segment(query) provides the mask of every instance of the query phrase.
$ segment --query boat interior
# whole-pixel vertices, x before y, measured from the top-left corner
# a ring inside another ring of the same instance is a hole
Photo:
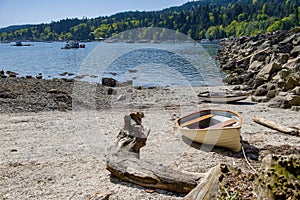
[[[232,114],[227,112],[217,111],[218,112],[213,112],[195,113],[193,114],[180,119],[179,121],[179,125],[184,128],[193,129],[204,129],[221,128],[233,126],[237,125],[239,121],[238,117]]]

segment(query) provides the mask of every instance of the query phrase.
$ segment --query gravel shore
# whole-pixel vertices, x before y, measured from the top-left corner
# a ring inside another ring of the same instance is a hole
[[[149,88],[122,86],[112,88],[94,84],[78,83],[68,80],[59,79],[55,80],[43,80],[19,78],[0,79],[0,136],[1,140],[0,169],[0,199],[101,199],[100,196],[106,196],[110,199],[183,199],[185,195],[159,190],[153,190],[122,182],[111,176],[105,168],[105,159],[106,149],[113,144],[119,131],[123,125],[123,116],[132,112],[142,111],[145,115],[143,124],[151,129],[146,146],[142,148],[141,159],[151,162],[190,172],[207,172],[209,168],[221,163],[225,163],[241,169],[246,174],[252,171],[241,152],[235,153],[225,149],[216,147],[209,151],[204,151],[202,147],[183,140],[175,125],[175,121],[178,117],[201,109],[214,108],[232,110],[240,113],[243,118],[242,128],[241,132],[245,150],[252,166],[257,169],[265,156],[273,153],[283,155],[300,154],[300,138],[275,131],[257,124],[251,120],[256,115],[290,127],[299,127],[300,112],[268,107],[263,103],[253,103],[250,96],[246,100],[233,104],[216,104],[201,102],[196,95],[202,90],[219,91],[229,87],[223,86],[188,88]]]

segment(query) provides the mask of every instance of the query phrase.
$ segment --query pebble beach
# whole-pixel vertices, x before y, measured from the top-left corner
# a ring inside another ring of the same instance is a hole
[[[265,118],[289,127],[299,127],[300,112],[285,109],[268,107],[265,103],[251,102],[251,94],[246,100],[232,104],[218,104],[203,102],[197,97],[198,93],[204,91],[223,91],[227,89],[232,89],[232,86],[194,87],[169,87],[161,88],[157,87],[147,88],[124,85],[113,87],[84,83],[61,79],[45,80],[7,77],[0,79],[0,122],[1,151],[0,184],[0,198],[5,199],[173,199],[184,199],[186,194],[178,194],[166,191],[142,187],[121,181],[111,176],[105,165],[106,148],[114,144],[117,134],[123,126],[123,116],[132,112],[144,112],[143,124],[151,129],[146,146],[142,148],[141,159],[160,165],[164,165],[182,171],[205,173],[210,168],[222,163],[228,164],[238,168],[245,174],[252,172],[241,151],[236,153],[226,149],[217,147],[207,150],[188,141],[184,141],[175,125],[175,119],[201,109],[213,108],[237,111],[243,118],[241,133],[247,158],[253,168],[258,169],[263,158],[269,154],[287,155],[300,153],[300,138],[278,132],[260,125],[252,121],[252,117],[256,116]],[[87,96],[78,97],[86,91],[95,91]],[[246,191],[243,199],[251,198]]]

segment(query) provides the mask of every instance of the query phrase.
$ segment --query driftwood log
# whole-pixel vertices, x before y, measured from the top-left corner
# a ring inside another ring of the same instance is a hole
[[[188,193],[197,186],[199,181],[206,174],[183,172],[160,165],[156,165],[152,163],[140,160],[140,148],[146,145],[146,141],[150,131],[149,129],[141,125],[132,115],[130,116],[124,116],[124,128],[119,133],[117,137],[117,141],[115,145],[109,148],[106,158],[106,168],[110,171],[112,175],[122,180],[145,187],[161,189],[181,193]]]
[[[283,133],[293,135],[300,136],[300,134],[299,130],[293,128],[287,127],[283,125],[278,124],[272,121],[267,120],[263,118],[253,117],[252,120],[257,123],[272,129],[275,130],[276,130]]]

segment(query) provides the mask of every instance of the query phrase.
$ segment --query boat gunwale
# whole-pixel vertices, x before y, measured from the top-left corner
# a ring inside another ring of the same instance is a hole
[[[198,131],[209,131],[216,130],[233,129],[241,129],[242,119],[241,115],[237,112],[228,110],[214,109],[204,109],[206,110],[201,110],[184,116],[179,118],[176,120],[176,124],[177,128],[185,130]],[[228,127],[213,128],[203,129],[185,129],[179,125],[179,121],[184,118],[191,116],[195,114],[203,112],[207,112],[208,111],[215,111],[228,112],[237,116],[239,120],[237,125]]]

